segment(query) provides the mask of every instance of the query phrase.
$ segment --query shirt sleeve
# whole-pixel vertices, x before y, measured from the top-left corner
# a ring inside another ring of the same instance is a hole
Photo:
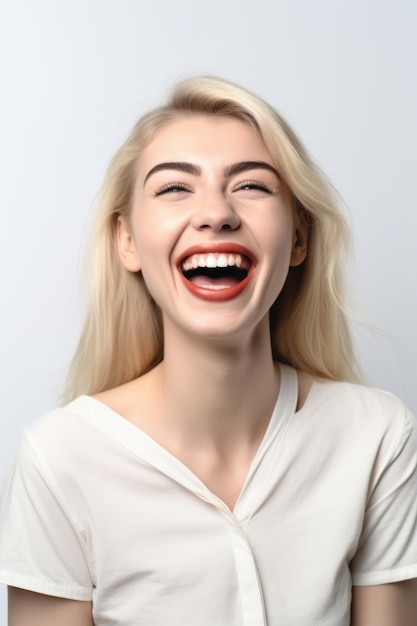
[[[53,474],[43,461],[41,455],[36,451],[27,434],[23,434],[18,453],[6,477],[3,487],[0,512],[0,582],[20,588],[44,594],[78,600],[92,600],[92,585],[88,565],[85,534],[79,520],[66,504],[54,479]]]
[[[384,468],[375,467],[374,472],[376,479],[368,500],[361,537],[356,553],[351,563],[352,580],[353,585],[374,585],[390,583],[417,577],[417,425],[415,417],[401,404],[403,412],[403,429],[389,461]]]

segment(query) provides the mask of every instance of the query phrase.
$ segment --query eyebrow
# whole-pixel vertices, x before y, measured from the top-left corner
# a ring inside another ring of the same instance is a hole
[[[280,179],[279,173],[273,166],[266,162],[262,161],[242,161],[244,162],[239,162],[226,167],[224,173],[226,177],[228,177],[245,172],[246,171],[254,169],[265,169],[275,174],[278,179]]]
[[[280,179],[279,173],[273,166],[266,162],[262,161],[245,161],[241,162],[238,162],[225,167],[224,174],[226,178],[254,169],[265,169],[275,174],[278,179]],[[144,185],[150,176],[159,171],[170,170],[180,171],[197,176],[201,176],[201,167],[195,164],[188,162],[166,162],[155,165],[146,175],[144,181]]]
[[[144,185],[150,176],[159,171],[166,170],[172,170],[185,172],[193,175],[197,176],[201,175],[201,168],[194,164],[187,162],[167,162],[155,165],[147,174],[144,180]]]

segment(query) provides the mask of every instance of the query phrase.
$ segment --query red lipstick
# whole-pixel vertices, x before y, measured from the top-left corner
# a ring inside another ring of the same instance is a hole
[[[177,263],[177,267],[183,284],[191,294],[200,299],[212,302],[224,302],[235,298],[243,292],[251,281],[256,267],[257,261],[251,251],[239,244],[227,242],[197,244],[189,248],[182,253]],[[190,259],[194,259],[194,268],[190,271]],[[230,285],[228,279],[228,273],[235,275],[230,277]],[[200,278],[193,281],[192,274]],[[222,275],[222,279],[218,280],[216,274]],[[235,278],[240,272],[243,277]],[[183,269],[186,264],[187,270]]]

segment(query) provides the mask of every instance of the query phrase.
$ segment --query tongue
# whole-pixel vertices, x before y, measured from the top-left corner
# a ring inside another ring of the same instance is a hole
[[[232,287],[239,282],[236,278],[229,276],[220,277],[215,279],[207,276],[200,275],[196,275],[190,279],[193,284],[199,287],[207,289],[223,289]]]

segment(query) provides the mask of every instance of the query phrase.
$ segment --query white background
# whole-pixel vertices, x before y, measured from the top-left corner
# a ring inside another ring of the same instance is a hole
[[[417,413],[417,249],[417,3],[413,0],[206,0],[0,0],[0,294],[1,403],[0,476],[4,473],[23,427],[57,403],[66,370],[78,337],[82,309],[78,294],[79,252],[88,216],[108,161],[139,115],[161,102],[173,80],[197,73],[212,73],[237,81],[263,95],[288,118],[349,205],[356,248],[356,261],[352,281],[361,314],[385,333],[358,331],[358,348],[371,383],[397,393]],[[0,624],[5,623],[5,603],[0,604]]]

